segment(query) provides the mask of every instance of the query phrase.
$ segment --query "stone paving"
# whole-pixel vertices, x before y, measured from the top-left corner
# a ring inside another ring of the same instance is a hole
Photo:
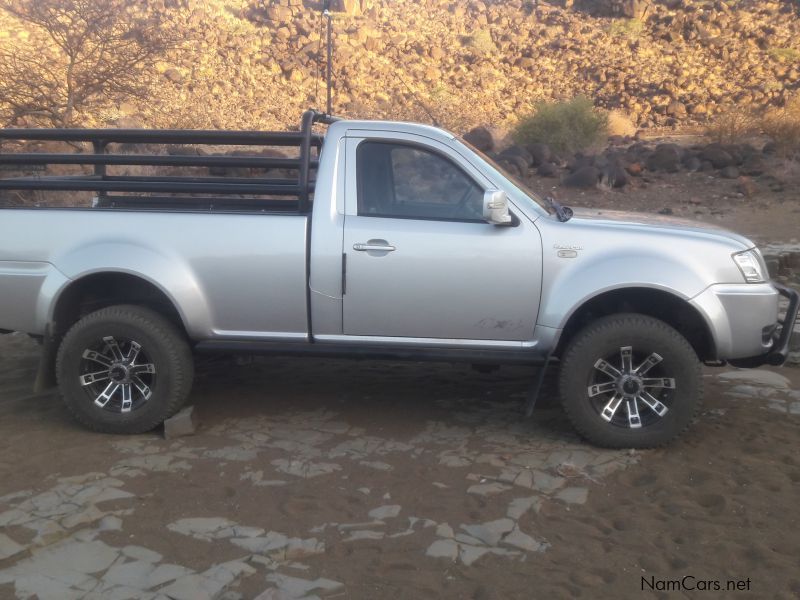
[[[591,484],[601,483],[604,477],[641,460],[643,453],[595,449],[568,434],[541,425],[532,436],[530,423],[520,419],[518,403],[490,400],[479,394],[463,399],[434,399],[436,407],[447,410],[448,419],[424,419],[410,425],[409,435],[387,435],[383,426],[354,425],[336,409],[273,408],[245,418],[229,417],[204,422],[196,436],[166,440],[158,433],[129,437],[95,436],[92,452],[109,455],[108,469],[44,480],[34,489],[0,491],[0,593],[42,600],[66,600],[82,598],[185,600],[254,598],[277,600],[347,596],[347,583],[326,578],[319,562],[331,546],[378,543],[388,547],[401,541],[413,544],[419,557],[468,567],[490,555],[509,561],[524,561],[536,553],[547,552],[551,543],[530,529],[523,517],[551,502],[579,509],[587,500]],[[357,494],[368,502],[355,519],[294,522],[241,517],[236,511],[210,515],[203,509],[202,498],[173,519],[139,511],[144,489],[159,474],[179,482],[196,470],[212,468],[235,479],[247,493],[267,495],[276,489],[299,490],[304,483],[313,482],[322,495]],[[765,409],[800,417],[800,393],[791,389],[786,377],[771,371],[713,371],[733,401],[756,402]],[[442,480],[414,481],[431,495],[448,493],[482,500],[479,518],[436,519],[410,502],[395,501],[410,484],[399,474],[408,463],[425,465]],[[156,549],[119,540],[133,537],[144,520],[173,545],[191,541],[204,564],[190,566]],[[217,561],[212,549],[221,544],[236,558]],[[255,595],[244,595],[243,584],[261,590]]]
[[[743,370],[721,373],[719,377],[727,386],[726,395],[736,400],[751,401],[756,400],[761,407],[789,415],[800,417],[800,390],[791,389],[790,379],[776,372],[763,370]]]

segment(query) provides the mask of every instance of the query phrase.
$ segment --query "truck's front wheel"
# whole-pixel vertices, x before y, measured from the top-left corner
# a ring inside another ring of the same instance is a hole
[[[179,410],[189,393],[193,376],[192,354],[185,338],[172,323],[154,311],[138,306],[119,305],[103,309],[88,315],[76,323],[63,339],[58,352],[56,370],[60,391],[66,404],[77,420],[93,430],[110,433],[140,433],[151,430]]]
[[[614,448],[646,448],[666,444],[686,429],[699,408],[702,395],[702,373],[698,357],[686,339],[673,328],[658,319],[638,314],[618,314],[597,320],[576,335],[563,356],[560,377],[560,391],[565,411],[579,433],[594,444]]]

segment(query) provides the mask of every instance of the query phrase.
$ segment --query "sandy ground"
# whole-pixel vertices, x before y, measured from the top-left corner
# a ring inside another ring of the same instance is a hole
[[[707,370],[705,411],[681,441],[663,450],[638,452],[598,450],[576,439],[558,406],[550,384],[532,419],[522,420],[519,413],[531,372],[513,367],[482,375],[465,366],[277,359],[246,364],[221,361],[202,365],[191,401],[202,421],[197,435],[166,441],[159,432],[125,438],[89,433],[74,424],[56,396],[29,394],[36,364],[35,345],[21,335],[0,338],[0,598],[261,598],[432,598],[713,597],[796,598],[800,593],[800,537],[798,533],[800,369]],[[651,592],[642,578],[658,588],[686,576],[685,583],[734,580],[750,590],[731,593]]]

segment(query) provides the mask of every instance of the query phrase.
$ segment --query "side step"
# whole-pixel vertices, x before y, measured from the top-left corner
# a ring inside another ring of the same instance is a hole
[[[290,342],[236,341],[207,340],[195,345],[194,350],[199,353],[227,353],[261,355],[306,356],[374,360],[397,360],[447,362],[462,362],[480,364],[521,365],[544,365],[548,357],[530,350],[508,350],[456,349],[436,347],[388,347],[384,345],[358,345],[327,342],[306,343]]]

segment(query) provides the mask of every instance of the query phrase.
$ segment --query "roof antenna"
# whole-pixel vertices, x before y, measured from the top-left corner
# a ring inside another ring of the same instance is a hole
[[[327,19],[327,54],[326,77],[327,93],[326,116],[332,116],[332,16],[330,10],[331,0],[323,0],[322,4],[323,10],[323,17]]]
[[[414,100],[423,110],[431,120],[433,125],[436,127],[441,127],[440,123],[428,105],[419,98],[419,97],[403,78],[397,70],[396,75],[406,89],[411,95]]]

